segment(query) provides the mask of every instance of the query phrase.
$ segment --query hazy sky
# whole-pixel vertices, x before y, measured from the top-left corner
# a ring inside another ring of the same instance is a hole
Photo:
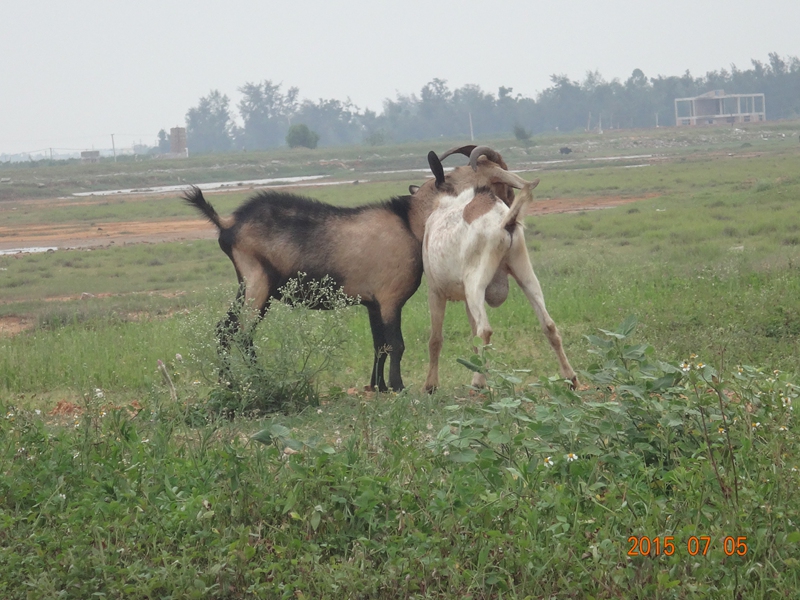
[[[458,1],[304,0],[284,1],[142,0],[115,2],[95,0],[3,0],[0,12],[0,153],[56,149],[110,148],[112,132],[119,148],[135,143],[155,144],[158,129],[185,124],[185,113],[213,88],[230,96],[233,110],[240,97],[238,86],[267,79],[300,89],[300,99],[350,99],[359,107],[381,111],[383,99],[416,93],[433,78],[446,79],[451,90],[472,83],[495,95],[501,84],[529,97],[549,86],[552,73],[582,81],[588,71],[598,70],[606,80],[627,78],[638,67],[649,77],[682,74],[688,68],[695,77],[734,64],[741,69],[750,68],[752,57],[766,62],[770,51],[785,57],[800,55],[800,0],[774,0],[762,3],[749,0],[647,0],[528,0]]]

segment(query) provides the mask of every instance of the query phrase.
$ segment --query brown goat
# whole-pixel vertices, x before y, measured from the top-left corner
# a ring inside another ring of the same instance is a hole
[[[454,193],[480,185],[492,185],[501,198],[513,198],[513,192],[504,181],[508,173],[500,155],[485,147],[466,146],[448,151],[443,157],[456,152],[468,155],[478,153],[471,166],[458,167],[445,176],[436,153],[430,153],[439,167],[434,179],[425,183],[409,196],[396,197],[382,203],[350,208],[337,207],[300,196],[272,191],[260,192],[240,206],[231,217],[221,218],[197,187],[193,188],[183,197],[219,229],[219,245],[234,264],[239,284],[236,304],[217,328],[221,346],[228,347],[233,330],[239,328],[238,307],[249,306],[260,319],[266,312],[272,299],[280,299],[280,288],[300,271],[311,280],[319,280],[327,275],[351,297],[358,297],[368,311],[373,340],[374,356],[370,386],[385,392],[384,366],[388,354],[390,360],[389,385],[394,391],[403,389],[400,364],[405,349],[401,329],[401,309],[419,287],[423,271],[422,246],[426,220],[435,207],[434,203],[443,191]]]

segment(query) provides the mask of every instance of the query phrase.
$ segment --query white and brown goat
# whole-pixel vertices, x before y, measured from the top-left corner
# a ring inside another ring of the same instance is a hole
[[[466,146],[449,150],[442,158],[454,153],[476,155],[472,166],[458,167],[445,176],[439,158],[430,152],[439,168],[434,170],[435,178],[416,188],[411,195],[393,198],[385,202],[352,208],[341,208],[296,195],[270,191],[258,193],[237,209],[231,217],[221,218],[197,187],[185,194],[185,200],[197,209],[219,229],[219,245],[234,264],[239,284],[236,303],[218,327],[219,341],[224,348],[229,346],[232,333],[240,327],[238,312],[244,306],[251,308],[259,319],[264,316],[272,299],[280,299],[280,288],[301,271],[310,280],[319,280],[327,275],[351,297],[359,297],[368,311],[373,340],[374,355],[370,386],[381,391],[388,390],[384,377],[385,360],[390,357],[389,386],[396,391],[403,388],[400,365],[405,348],[401,330],[401,312],[405,303],[419,287],[423,271],[422,244],[426,221],[442,193],[454,194],[477,185],[491,185],[504,197],[513,199],[513,192],[504,181],[507,175],[506,166],[499,154],[485,147]]]
[[[559,361],[561,375],[576,385],[576,376],[563,350],[562,341],[556,326],[546,309],[541,287],[532,267],[525,242],[522,225],[518,220],[522,209],[532,198],[532,190],[540,181],[528,182],[508,172],[509,185],[522,189],[510,207],[488,187],[475,187],[453,194],[442,194],[426,223],[423,245],[423,263],[428,285],[428,296],[431,319],[431,334],[429,342],[429,369],[425,385],[426,391],[432,391],[439,385],[438,364],[443,339],[442,332],[446,301],[464,301],[474,337],[478,335],[487,346],[493,333],[486,313],[485,302],[495,308],[506,300],[509,291],[508,276],[513,276],[531,303],[545,334]],[[471,385],[483,388],[486,383],[484,374],[475,373]],[[440,169],[431,164],[434,174]]]

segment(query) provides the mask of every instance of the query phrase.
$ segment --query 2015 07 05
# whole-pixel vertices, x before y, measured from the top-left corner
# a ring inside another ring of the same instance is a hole
[[[644,536],[629,536],[627,542],[631,545],[627,552],[628,556],[643,556],[654,557],[662,555],[671,556],[676,553],[677,547],[673,536],[658,536],[654,537]],[[748,553],[747,536],[725,536],[722,540],[722,549],[726,556],[744,556]],[[686,550],[690,556],[705,556],[709,551],[712,540],[711,536],[690,536],[686,542]]]

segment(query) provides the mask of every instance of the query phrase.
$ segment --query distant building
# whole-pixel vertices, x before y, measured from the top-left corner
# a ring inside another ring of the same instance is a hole
[[[170,129],[169,143],[170,141],[170,154],[177,155],[188,156],[186,127],[174,127]]]
[[[725,94],[724,90],[714,90],[693,98],[678,98],[674,100],[675,106],[676,125],[681,126],[728,124],[735,123],[760,122],[766,120],[765,107],[765,97],[763,93],[751,94]]]
[[[96,150],[89,151],[81,151],[81,161],[91,163],[98,163],[100,160],[100,151]]]

